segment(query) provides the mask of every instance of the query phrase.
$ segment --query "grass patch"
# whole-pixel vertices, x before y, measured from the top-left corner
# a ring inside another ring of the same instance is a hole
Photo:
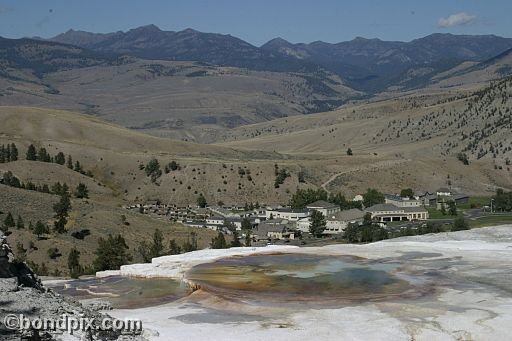
[[[512,215],[505,215],[501,216],[488,216],[479,218],[474,220],[470,220],[468,221],[471,228],[481,227],[492,226],[507,224],[512,224]]]
[[[469,202],[465,204],[458,205],[457,207],[461,209],[479,208],[484,206],[488,206],[490,205],[491,197],[487,196],[475,196],[469,198]]]
[[[462,216],[462,212],[459,210],[456,212],[458,213],[457,216],[453,216],[448,213],[448,209],[446,209],[446,213],[444,216],[441,211],[434,208],[427,208],[427,209],[429,213],[429,219],[454,219],[458,217],[458,216]]]

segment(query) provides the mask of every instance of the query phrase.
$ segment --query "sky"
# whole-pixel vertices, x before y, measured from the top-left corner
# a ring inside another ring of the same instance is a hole
[[[84,1],[70,0],[0,0],[0,37],[15,38],[39,36],[47,38],[71,29],[98,32],[124,31],[143,25],[154,24],[164,30],[176,31],[191,28],[201,31],[233,35],[258,46],[275,37],[280,37],[294,43],[320,40],[333,43],[350,40],[356,37],[375,38],[386,40],[408,41],[438,32],[460,34],[494,34],[512,38],[512,21],[509,16],[512,11],[512,1],[508,0],[292,0],[167,0],[88,0]]]

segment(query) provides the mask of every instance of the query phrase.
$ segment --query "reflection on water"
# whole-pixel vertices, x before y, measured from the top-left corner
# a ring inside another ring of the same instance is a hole
[[[138,308],[158,305],[171,302],[189,295],[191,291],[188,286],[179,281],[168,279],[153,279],[131,278],[115,276],[104,278],[93,278],[81,279],[64,283],[51,288],[61,294],[74,297],[79,300],[92,299],[99,299],[110,302],[114,308],[122,309],[133,308]]]
[[[271,302],[275,300],[288,302],[323,301],[376,300],[400,294],[411,288],[407,282],[396,277],[391,273],[395,266],[391,264],[368,264],[352,257],[306,255],[302,254],[276,254],[272,255],[257,255],[242,257],[225,258],[212,263],[201,264],[192,268],[188,273],[186,277],[206,291],[218,294],[228,298]]]

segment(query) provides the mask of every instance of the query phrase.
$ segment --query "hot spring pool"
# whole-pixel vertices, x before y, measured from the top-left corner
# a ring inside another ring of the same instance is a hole
[[[327,302],[377,300],[400,295],[411,289],[410,283],[392,274],[398,265],[388,264],[370,263],[358,258],[338,256],[321,256],[301,254],[269,254],[226,258],[210,263],[201,264],[194,267],[186,274],[186,278],[202,290],[228,298],[271,302],[275,301],[284,302],[302,302],[306,301]]]

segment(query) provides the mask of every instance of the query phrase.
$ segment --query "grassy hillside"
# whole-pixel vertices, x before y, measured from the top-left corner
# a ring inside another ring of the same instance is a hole
[[[100,117],[118,124],[158,135],[201,142],[203,131],[222,129],[284,117],[334,109],[359,93],[347,87],[339,77],[323,70],[313,73],[296,73],[253,71],[231,67],[223,67],[191,62],[125,60],[119,64],[106,63],[84,67],[53,69],[40,73],[21,68],[8,69],[5,74],[0,73],[0,105],[21,105],[72,110]]]

